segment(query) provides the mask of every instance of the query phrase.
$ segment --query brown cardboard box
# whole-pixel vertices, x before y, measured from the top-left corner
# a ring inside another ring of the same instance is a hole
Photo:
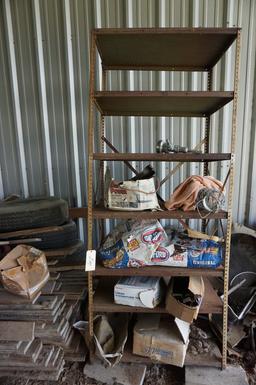
[[[161,319],[160,314],[149,314],[145,315],[140,315],[137,322],[134,327],[133,340],[133,353],[142,356],[149,357],[154,361],[173,365],[181,367],[184,365],[184,362],[188,345],[190,328],[189,324],[181,320],[177,319],[173,320],[169,319]]]
[[[204,293],[204,283],[202,277],[190,276],[192,277],[177,277],[180,279],[184,278],[188,278],[188,288],[192,293],[200,298],[200,305],[192,307],[182,303],[176,299],[173,295],[173,288],[175,277],[172,278],[166,295],[166,310],[172,315],[186,322],[191,323],[197,318],[202,301]]]
[[[30,299],[34,298],[49,279],[49,273],[45,254],[41,251],[30,246],[24,245],[18,245],[3,258],[0,262],[1,279],[4,286],[7,290],[13,293]]]

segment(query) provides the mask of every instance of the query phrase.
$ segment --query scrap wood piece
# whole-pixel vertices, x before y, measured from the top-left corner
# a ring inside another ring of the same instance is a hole
[[[3,353],[10,354],[8,353],[14,352],[18,350],[22,344],[22,341],[0,341],[0,352]]]
[[[41,292],[37,293],[37,295],[31,300],[27,298],[13,294],[9,292],[5,289],[2,287],[0,287],[0,305],[10,305],[10,306],[14,304],[20,305],[27,304],[33,304],[37,301],[41,294]]]
[[[14,365],[15,366],[31,366],[31,363],[35,363],[38,358],[43,348],[43,344],[42,343],[39,339],[35,339],[29,347],[25,354],[21,354],[19,351],[8,354],[5,354],[1,353],[0,356],[0,368],[5,365],[10,366]]]
[[[3,341],[32,341],[34,338],[35,322],[10,321],[0,321],[0,340]]]
[[[188,226],[186,222],[181,219],[178,219],[179,223],[181,223],[181,224],[187,232],[189,237],[193,238],[209,240],[212,240],[216,242],[220,242],[221,240],[222,239],[218,237],[213,235],[209,235],[192,229]]]
[[[42,360],[40,365],[31,366],[31,368],[22,366],[17,369],[19,370],[14,370],[8,366],[0,368],[0,376],[14,377],[19,379],[26,378],[38,380],[57,381],[64,367],[64,351],[60,348],[56,348],[54,352],[51,353],[51,360],[45,366],[44,363],[49,360],[49,355],[47,355],[47,350],[49,353],[49,347],[44,347],[45,356]]]
[[[0,233],[0,239],[3,240],[10,239],[18,237],[27,237],[37,233],[40,232],[46,233],[55,231],[55,232],[59,231],[59,227],[61,226],[53,226],[51,227],[45,227],[30,229],[24,229],[15,231]],[[24,242],[24,240],[22,239],[20,239],[20,243]]]

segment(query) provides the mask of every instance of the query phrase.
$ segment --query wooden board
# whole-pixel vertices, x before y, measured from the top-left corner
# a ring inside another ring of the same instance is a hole
[[[2,287],[0,287],[0,305],[4,305],[21,304],[19,305],[26,304],[33,304],[37,301],[41,294],[41,292],[38,292],[36,296],[32,299],[31,300],[22,296],[16,295],[9,292],[5,289]]]
[[[32,341],[34,338],[35,323],[33,322],[10,321],[0,321],[0,340],[3,341]]]

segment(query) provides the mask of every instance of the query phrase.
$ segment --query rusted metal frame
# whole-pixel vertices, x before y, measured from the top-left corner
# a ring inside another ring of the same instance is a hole
[[[93,31],[91,35],[90,60],[90,95],[89,108],[88,131],[88,176],[87,180],[88,190],[88,207],[87,212],[88,216],[87,225],[87,245],[88,250],[93,249],[93,154],[94,142],[93,138],[94,130],[94,96],[95,74],[96,55],[95,34]],[[88,307],[89,327],[90,349],[92,353],[93,331],[93,281],[92,272],[88,272]]]
[[[235,92],[231,91],[98,91],[94,93],[95,98],[106,97],[135,97],[133,96],[139,97],[143,96],[144,97],[158,97],[162,98],[163,96],[170,97],[194,97],[192,98],[201,97],[228,97],[233,98]]]
[[[96,207],[93,211],[94,218],[97,219],[103,218],[106,219],[133,219],[137,220],[146,219],[201,219],[201,218],[197,211],[189,211],[185,212],[181,210],[174,210],[152,211],[142,211],[138,212],[128,211],[122,211],[112,210],[101,207]],[[214,213],[209,214],[208,218],[215,219],[220,219],[218,218],[227,219],[228,216],[226,211],[221,210]]]
[[[104,115],[107,116],[143,116],[166,117],[202,117],[206,116],[202,114],[190,113],[166,113],[168,112],[162,113],[160,112],[158,113],[150,111],[143,111],[135,112],[133,111],[117,112],[112,111],[108,112],[104,111]]]
[[[101,114],[102,116],[104,114],[103,111],[95,98],[94,99],[94,103]]]
[[[204,148],[204,153],[209,153],[209,145],[210,129],[211,119],[211,115],[208,115],[205,120],[205,131],[204,135],[205,139]],[[209,93],[212,89],[212,70],[209,70],[207,76],[207,91],[209,91]],[[207,160],[204,164],[203,175],[205,176],[209,175],[209,170],[208,165],[209,167]],[[201,229],[202,227],[202,232],[205,233],[206,229],[206,221],[207,220],[203,219]]]
[[[119,152],[107,138],[103,135],[101,137],[102,141],[106,143],[112,151],[116,154],[120,154]],[[139,173],[127,160],[124,160],[124,162],[129,169],[136,175],[140,174]],[[97,157],[97,155],[105,160],[108,160],[106,159],[109,154],[106,154],[102,152],[101,154],[94,154],[95,160]],[[113,155],[115,154],[110,154]]]
[[[98,35],[124,34],[128,34],[145,33],[153,34],[151,33],[164,34],[175,34],[179,33],[190,34],[194,34],[198,33],[203,34],[213,33],[218,35],[224,33],[228,35],[237,35],[240,28],[236,27],[232,28],[226,28],[210,27],[206,28],[202,27],[192,28],[180,27],[175,28],[102,28],[94,29],[93,31],[97,38]]]
[[[100,173],[99,172],[100,189],[99,194],[100,192],[100,202],[103,203],[104,201],[104,160],[100,160],[100,165],[99,169]],[[103,113],[101,112],[100,120],[99,133],[99,140],[100,150],[103,154],[104,152],[104,143],[101,139],[105,134],[105,117]],[[106,89],[107,75],[106,70],[105,71],[102,67],[102,84],[101,88],[104,92]],[[102,242],[103,240],[105,235],[104,226],[104,222],[102,218],[99,223],[100,229],[100,238]]]
[[[204,154],[182,153],[167,153],[169,154],[161,153],[117,153],[116,150],[111,147],[111,143],[105,138],[104,139],[109,146],[115,153],[94,153],[93,157],[95,160],[116,161],[124,161],[125,164],[127,160],[128,161],[148,161],[181,162],[203,162],[222,161],[231,160],[231,153],[218,153]],[[129,163],[129,168],[136,174],[135,170]]]
[[[227,365],[227,342],[228,320],[228,294],[229,276],[230,254],[231,237],[232,227],[232,204],[233,200],[234,180],[234,156],[236,139],[237,121],[238,88],[239,77],[240,59],[240,51],[241,31],[239,30],[237,35],[236,50],[235,62],[234,85],[234,98],[233,102],[232,123],[231,149],[232,157],[230,163],[229,187],[228,200],[228,216],[227,223],[226,246],[225,250],[224,273],[224,287],[223,310],[223,321],[222,344],[222,368],[225,369]]]
[[[170,65],[166,66],[162,65],[146,65],[142,64],[142,65],[137,64],[129,65],[110,65],[104,64],[104,69],[109,70],[130,70],[151,71],[175,71],[179,72],[182,71],[204,72],[208,72],[209,69],[204,67],[192,66],[175,66],[175,67]]]

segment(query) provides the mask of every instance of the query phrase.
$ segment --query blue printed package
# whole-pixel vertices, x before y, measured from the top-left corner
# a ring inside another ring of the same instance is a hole
[[[193,239],[189,237],[183,233],[175,233],[175,235],[172,239],[173,244],[174,242],[175,249],[179,249],[181,253],[181,251],[187,251],[187,255],[188,259],[187,263],[187,267],[192,268],[217,268],[222,262],[222,248],[221,243],[210,240]]]
[[[189,238],[184,232],[171,231],[168,237],[158,220],[151,220],[151,221],[131,222],[124,224],[118,225],[107,237],[101,248],[98,250],[98,254],[104,266],[110,268],[140,267],[156,265],[178,267],[201,268],[217,268],[222,262],[222,248],[221,244],[212,240],[206,240]]]
[[[145,265],[156,264],[151,262],[155,252],[162,242],[166,242],[168,239],[167,235],[158,220],[141,220],[143,221],[131,223],[130,228],[123,232],[118,231],[121,229],[114,229],[106,239],[102,246],[98,251],[98,254],[101,259],[104,266],[111,268],[136,267],[147,266]]]

